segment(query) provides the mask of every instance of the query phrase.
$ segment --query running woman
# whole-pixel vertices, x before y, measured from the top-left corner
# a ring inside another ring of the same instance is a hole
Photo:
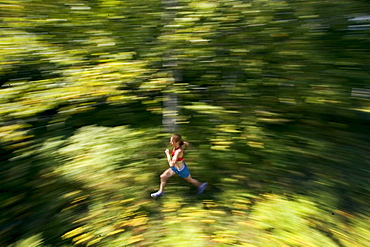
[[[160,187],[159,191],[151,194],[151,197],[158,197],[164,195],[164,189],[166,185],[168,179],[176,173],[190,183],[197,187],[197,194],[201,194],[207,186],[208,182],[202,183],[197,180],[192,178],[189,171],[187,166],[184,161],[184,155],[185,151],[189,145],[189,143],[183,141],[180,135],[174,134],[170,139],[170,144],[173,148],[171,156],[168,148],[165,151],[170,168],[169,168],[160,175]]]

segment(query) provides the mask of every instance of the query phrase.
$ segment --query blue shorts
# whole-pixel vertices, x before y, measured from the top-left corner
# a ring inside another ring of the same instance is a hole
[[[186,164],[184,162],[184,164],[181,170],[179,170],[174,166],[171,167],[171,169],[181,177],[183,178],[187,178],[190,174],[190,173]]]

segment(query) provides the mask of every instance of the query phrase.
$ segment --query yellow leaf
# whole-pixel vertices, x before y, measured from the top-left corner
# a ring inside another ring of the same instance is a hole
[[[142,234],[134,236],[129,239],[128,244],[130,244],[142,241],[144,240]]]
[[[201,220],[201,222],[206,223],[210,223],[208,224],[215,223],[215,220]]]
[[[85,229],[84,227],[81,227],[74,229],[64,234],[64,235],[61,237],[65,239],[66,238],[70,238],[79,234],[83,233]]]
[[[264,144],[259,142],[257,142],[249,141],[248,144],[249,146],[257,148],[264,148]]]
[[[121,232],[124,232],[126,230],[122,229],[118,229],[120,230],[116,230],[111,232],[106,235],[107,236],[109,236],[117,234]]]
[[[73,241],[79,240],[75,243],[77,245],[81,243],[85,242],[91,239],[92,238],[94,237],[92,235],[84,234],[80,236],[73,239]]]
[[[86,247],[87,245],[87,247],[95,244],[101,241],[103,238],[99,237],[101,238],[97,238],[87,243]]]

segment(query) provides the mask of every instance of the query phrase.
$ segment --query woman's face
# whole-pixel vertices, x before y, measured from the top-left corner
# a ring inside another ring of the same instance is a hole
[[[173,140],[173,137],[171,137],[170,140],[170,145],[172,146],[176,146],[177,143]]]

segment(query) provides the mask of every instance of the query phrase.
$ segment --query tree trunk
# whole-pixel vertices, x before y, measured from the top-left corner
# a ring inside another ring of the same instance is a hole
[[[168,133],[173,133],[177,131],[176,125],[178,113],[178,94],[171,92],[169,93],[164,93],[163,110],[162,124],[165,132]],[[177,70],[178,60],[174,44],[165,44],[166,46],[169,45],[171,48],[166,51],[163,58],[163,67],[168,70],[173,77],[174,85],[182,80],[181,72]],[[176,8],[175,8],[178,4],[177,0],[162,0],[163,5],[165,9],[163,16],[163,23],[165,23],[164,31],[164,35],[173,34],[174,36],[176,27],[169,27],[171,22],[173,22],[176,17]],[[171,91],[170,87],[168,91]]]

